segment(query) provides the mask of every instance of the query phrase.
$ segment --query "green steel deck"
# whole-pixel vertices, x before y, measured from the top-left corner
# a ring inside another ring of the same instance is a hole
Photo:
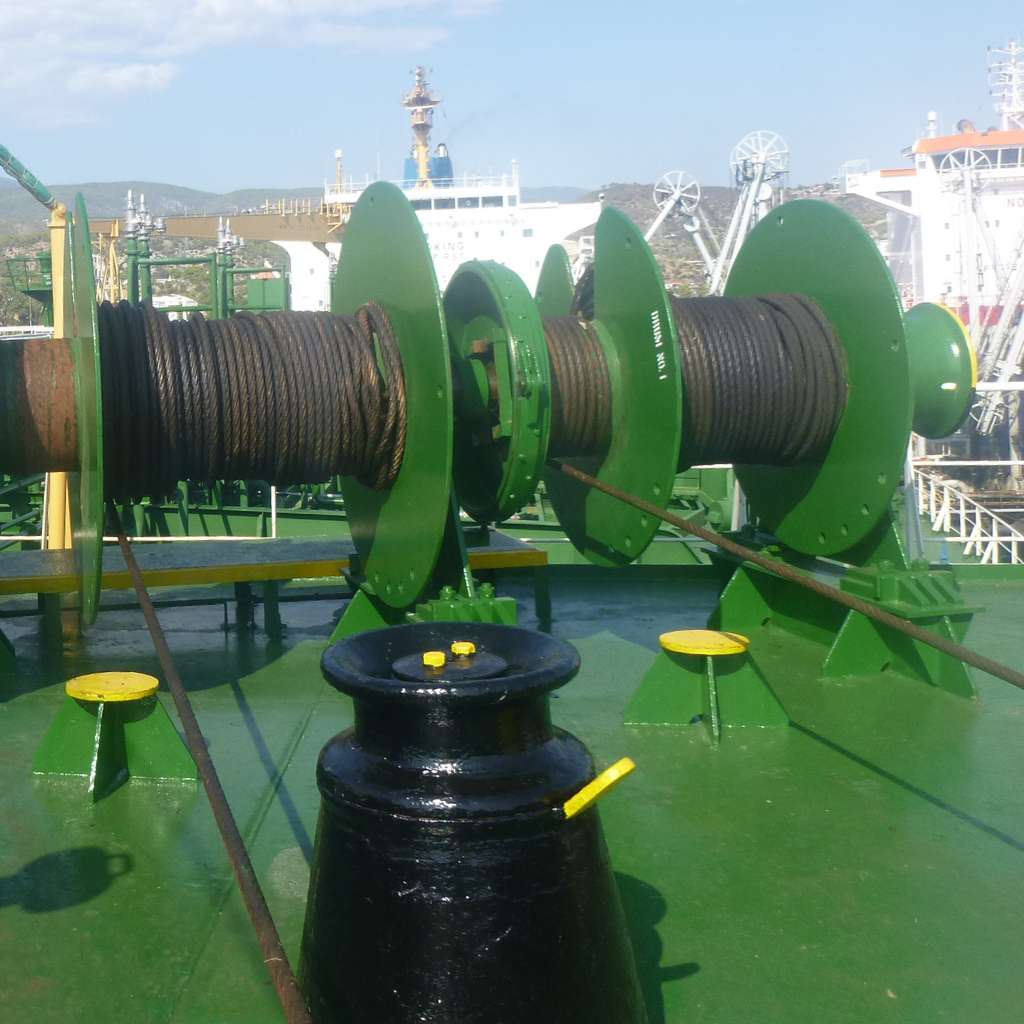
[[[553,702],[555,720],[587,741],[601,766],[629,754],[639,769],[600,805],[628,916],[652,1024],[845,1024],[851,1022],[1018,1024],[1024,1017],[1024,692],[979,675],[980,701],[969,703],[894,675],[821,682],[795,642],[768,628],[753,637],[752,652],[769,673],[794,725],[783,731],[734,731],[712,749],[698,730],[623,728],[622,711],[654,656],[659,631],[702,624],[715,599],[717,582],[710,569],[641,567],[619,571],[552,569],[553,631],[578,643],[584,668]],[[278,1024],[283,1020],[203,794],[189,785],[132,782],[93,806],[58,781],[32,779],[29,764],[63,698],[63,681],[86,670],[159,671],[139,612],[108,609],[83,639],[67,631],[63,656],[46,648],[39,617],[0,619],[19,652],[19,671],[0,680],[0,1021],[100,1024]],[[296,957],[318,801],[313,768],[321,744],[351,721],[350,703],[321,681],[318,659],[342,600],[284,603],[284,640],[223,621],[210,607],[168,607],[159,614],[289,952]],[[967,602],[987,607],[968,633],[967,644],[1023,670],[1024,579],[987,581],[974,575],[962,585]],[[525,574],[502,588],[520,598],[521,622],[533,624],[532,590]]]

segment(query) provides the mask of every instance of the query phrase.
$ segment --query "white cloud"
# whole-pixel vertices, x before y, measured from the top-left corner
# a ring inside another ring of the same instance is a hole
[[[180,59],[206,49],[257,46],[296,48],[318,47],[389,50],[423,50],[447,36],[448,30],[438,22],[450,17],[480,14],[497,7],[504,0],[31,0],[0,0],[0,109],[26,117],[46,117],[55,124],[89,120],[105,98],[166,88],[178,71]],[[418,24],[395,25],[396,18]]]

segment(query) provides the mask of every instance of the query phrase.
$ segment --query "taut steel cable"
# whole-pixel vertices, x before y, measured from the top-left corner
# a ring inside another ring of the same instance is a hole
[[[366,304],[353,316],[300,312],[240,313],[227,320],[208,320],[199,313],[186,321],[172,321],[147,303],[139,307],[105,302],[99,307],[100,347],[102,363],[106,493],[119,501],[171,495],[180,480],[207,481],[260,478],[274,484],[322,482],[335,475],[354,476],[375,489],[389,488],[397,477],[404,453],[406,430],[406,390],[398,344],[387,313],[377,303]]]

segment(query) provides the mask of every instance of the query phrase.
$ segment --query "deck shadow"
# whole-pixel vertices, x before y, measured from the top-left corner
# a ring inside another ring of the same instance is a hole
[[[912,794],[928,802],[964,822],[1019,851],[1024,853],[1024,842],[1011,836],[916,786],[811,729],[791,720],[790,726],[801,733]]]
[[[627,929],[629,933],[642,994],[646,1007],[649,1024],[665,1024],[664,998],[662,988],[664,984],[689,977],[700,970],[699,964],[690,962],[662,967],[663,943],[656,927],[666,913],[667,903],[662,893],[653,886],[631,875],[615,871],[615,878],[622,903]]]
[[[107,890],[116,878],[132,870],[133,862],[129,854],[111,854],[99,847],[87,846],[72,848],[41,856],[30,862],[13,875],[0,877],[0,909],[15,905],[29,913],[45,913],[67,909],[88,901],[100,895]]]

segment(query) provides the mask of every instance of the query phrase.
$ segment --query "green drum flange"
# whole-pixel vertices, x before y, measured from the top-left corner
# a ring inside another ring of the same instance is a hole
[[[350,477],[343,480],[343,493],[352,535],[367,578],[378,598],[396,609],[414,603],[427,585],[439,552],[450,506],[452,450],[452,396],[449,360],[440,295],[427,241],[414,210],[399,188],[382,181],[367,187],[351,212],[333,289],[331,308],[333,313],[352,315],[366,302],[377,302],[387,311],[395,330],[403,364],[407,398],[406,448],[400,472],[393,488],[378,492]]]
[[[612,393],[612,427],[609,451],[604,457],[573,458],[565,461],[608,484],[665,508],[669,501],[679,458],[682,399],[678,339],[670,302],[658,264],[637,226],[620,209],[608,208],[600,215],[595,232],[595,326],[606,353]],[[624,565],[645,551],[661,522],[597,490],[591,489],[550,468],[543,477],[560,523],[574,546],[592,562],[602,565]]]
[[[558,243],[549,248],[542,265],[535,294],[536,307],[541,317],[569,315],[575,291],[569,257],[564,247]]]
[[[846,408],[828,453],[821,464],[789,467],[735,466],[737,476],[762,526],[791,548],[809,555],[836,555],[863,539],[886,511],[904,465],[911,427],[912,401],[910,370],[900,301],[893,278],[874,241],[852,216],[827,203],[801,199],[781,206],[767,215],[748,236],[730,272],[725,292],[728,297],[784,292],[804,294],[818,303],[834,327],[845,351],[849,390]]]
[[[479,522],[502,522],[533,497],[546,458],[550,431],[550,366],[543,326],[535,304],[521,278],[496,262],[475,261],[459,267],[444,294],[444,307],[454,369],[460,376],[462,403],[455,420],[453,473],[458,501],[468,514]]]
[[[67,218],[68,253],[66,281],[65,328],[72,339],[76,397],[79,470],[68,476],[76,569],[79,580],[82,619],[85,624],[93,624],[98,610],[102,578],[102,547],[104,512],[103,433],[101,376],[95,279],[88,219],[82,193],[76,196],[75,213]]]
[[[914,395],[913,431],[931,440],[945,437],[954,432],[967,416],[974,399],[974,388],[977,382],[977,363],[970,337],[962,321],[949,308],[931,303],[919,303],[904,313],[904,320]]]

